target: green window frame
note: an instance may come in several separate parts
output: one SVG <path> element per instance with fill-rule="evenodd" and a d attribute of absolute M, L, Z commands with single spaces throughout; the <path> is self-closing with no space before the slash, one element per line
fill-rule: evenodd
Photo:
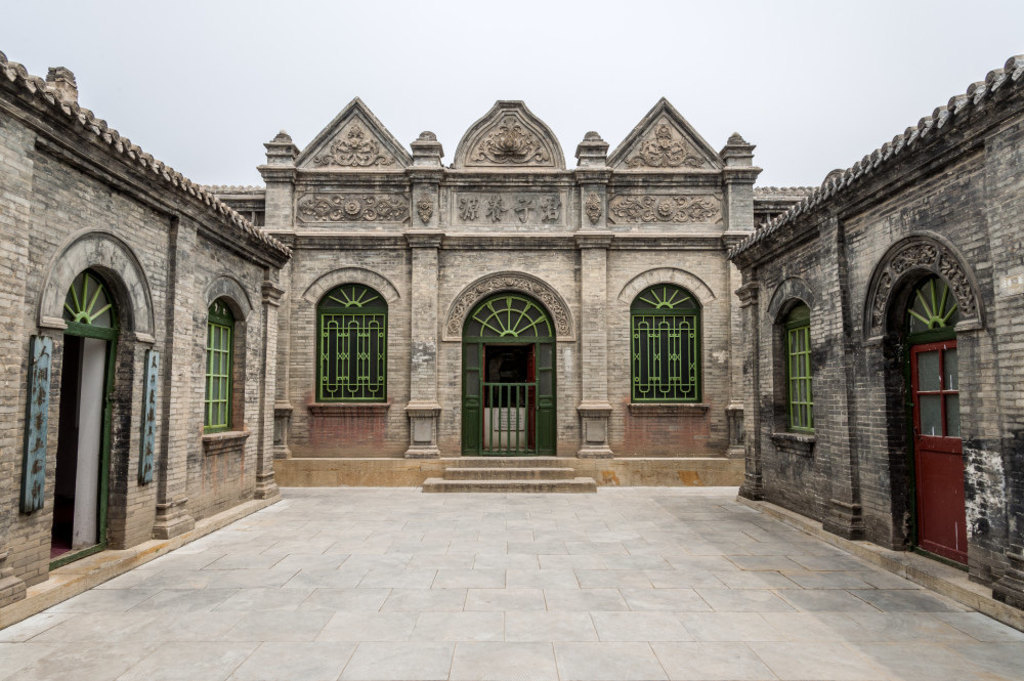
<path fill-rule="evenodd" d="M 793 308 L 786 317 L 784 330 L 787 384 L 787 402 L 788 430 L 809 433 L 814 431 L 813 409 L 812 370 L 810 332 L 810 309 L 806 304 L 800 304 Z"/>
<path fill-rule="evenodd" d="M 933 342 L 955 338 L 955 326 L 960 318 L 958 304 L 946 281 L 937 275 L 930 275 L 918 283 L 914 288 L 908 303 L 906 323 L 907 341 L 913 344 Z"/>
<path fill-rule="evenodd" d="M 630 315 L 631 355 L 631 398 L 633 402 L 701 402 L 701 308 L 693 293 L 672 284 L 657 284 L 640 292 L 632 302 Z"/>
<path fill-rule="evenodd" d="M 235 320 L 231 310 L 221 298 L 211 304 L 208 310 L 206 353 L 207 358 L 205 378 L 204 415 L 204 432 L 210 433 L 228 430 L 231 426 L 232 404 L 233 341 Z"/>
<path fill-rule="evenodd" d="M 387 400 L 387 303 L 379 292 L 365 285 L 350 283 L 335 287 L 323 297 L 317 307 L 317 402 L 383 402 Z"/>

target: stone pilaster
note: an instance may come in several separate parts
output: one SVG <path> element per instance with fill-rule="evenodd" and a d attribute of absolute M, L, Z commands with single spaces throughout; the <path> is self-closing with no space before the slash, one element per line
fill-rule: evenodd
<path fill-rule="evenodd" d="M 276 389 L 278 310 L 285 290 L 273 281 L 265 280 L 262 285 L 262 316 L 263 354 L 261 359 L 263 366 L 263 380 L 260 386 L 259 415 L 260 419 L 257 446 L 256 478 L 255 497 L 261 499 L 277 497 L 280 493 L 275 481 L 273 461 L 275 454 Z"/>
<path fill-rule="evenodd" d="M 185 533 L 194 528 L 196 522 L 187 510 L 187 463 L 189 450 L 199 446 L 194 428 L 194 416 L 200 412 L 194 403 L 194 399 L 202 400 L 202 391 L 193 390 L 195 370 L 193 348 L 196 330 L 193 315 L 199 294 L 196 288 L 193 254 L 197 247 L 197 234 L 195 225 L 177 220 L 170 230 L 170 305 L 167 328 L 175 331 L 168 335 L 161 385 L 165 386 L 163 398 L 160 451 L 158 455 L 156 518 L 152 533 L 155 538 L 166 539 Z"/>
<path fill-rule="evenodd" d="M 727 233 L 748 233 L 754 230 L 753 209 L 753 186 L 762 169 L 753 165 L 753 152 L 755 145 L 749 144 L 737 133 L 733 133 L 719 154 L 725 162 L 723 173 L 724 195 L 723 208 Z"/>
<path fill-rule="evenodd" d="M 744 479 L 739 492 L 740 496 L 755 500 L 764 499 L 763 464 L 761 454 L 760 413 L 758 396 L 760 391 L 759 360 L 759 284 L 755 281 L 748 281 L 735 291 L 739 301 L 743 332 L 745 342 L 742 352 L 742 363 L 747 366 L 747 373 L 743 376 L 744 412 L 743 427 L 744 431 L 745 469 Z"/>
<path fill-rule="evenodd" d="M 435 458 L 441 455 L 437 443 L 438 423 L 441 407 L 438 402 L 437 373 L 438 325 L 437 310 L 438 252 L 442 235 L 436 232 L 407 232 L 406 237 L 412 252 L 410 336 L 411 341 L 410 364 L 410 398 L 405 410 L 409 419 L 410 443 L 405 454 L 406 458 Z"/>
<path fill-rule="evenodd" d="M 576 236 L 577 247 L 580 251 L 581 273 L 580 291 L 581 299 L 580 327 L 581 402 L 577 408 L 581 419 L 582 443 L 577 455 L 582 458 L 606 458 L 614 456 L 608 442 L 608 421 L 612 409 L 608 399 L 608 374 L 607 335 L 604 308 L 607 303 L 607 256 L 612 237 L 609 233 L 593 232 L 578 232 Z"/>

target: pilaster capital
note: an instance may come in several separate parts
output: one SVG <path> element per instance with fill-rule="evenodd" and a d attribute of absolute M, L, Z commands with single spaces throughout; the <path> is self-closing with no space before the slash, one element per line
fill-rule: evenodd
<path fill-rule="evenodd" d="M 748 307 L 757 303 L 759 292 L 759 284 L 756 282 L 747 282 L 738 288 L 735 292 L 740 301 L 740 307 Z"/>
<path fill-rule="evenodd" d="M 264 304 L 275 306 L 279 306 L 281 299 L 285 293 L 285 289 L 274 282 L 268 280 L 263 282 L 261 288 L 262 300 Z"/>
<path fill-rule="evenodd" d="M 404 235 L 410 248 L 439 248 L 443 240 L 444 234 L 436 231 L 408 231 Z"/>
<path fill-rule="evenodd" d="M 612 234 L 605 232 L 577 232 L 574 236 L 577 249 L 590 249 L 594 248 L 607 249 L 609 248 L 613 238 Z"/>

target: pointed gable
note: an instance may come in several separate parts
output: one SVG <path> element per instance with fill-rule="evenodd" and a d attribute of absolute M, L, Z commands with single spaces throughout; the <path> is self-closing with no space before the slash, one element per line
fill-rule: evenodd
<path fill-rule="evenodd" d="M 498 100 L 487 114 L 473 124 L 465 134 L 459 144 L 454 159 L 453 168 L 490 168 L 504 170 L 519 168 L 544 168 L 565 169 L 565 162 L 561 147 L 551 130 L 520 101 Z"/>
<path fill-rule="evenodd" d="M 681 170 L 706 169 L 718 170 L 724 166 L 720 157 L 673 106 L 665 98 L 661 98 L 609 157 L 608 166 L 620 169 L 647 169 L 677 171 Z"/>
<path fill-rule="evenodd" d="M 410 165 L 412 160 L 410 155 L 358 97 L 350 102 L 316 137 L 302 152 L 296 160 L 296 167 L 310 169 L 400 170 Z"/>

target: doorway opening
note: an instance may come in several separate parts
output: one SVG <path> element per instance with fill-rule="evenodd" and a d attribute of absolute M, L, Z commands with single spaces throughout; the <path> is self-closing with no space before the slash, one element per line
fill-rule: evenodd
<path fill-rule="evenodd" d="M 64 335 L 52 526 L 51 533 L 51 568 L 100 550 L 105 546 L 110 426 L 110 390 L 113 383 L 113 355 L 117 331 L 115 309 L 107 288 L 96 273 L 88 270 L 76 277 L 67 295 L 64 312 L 67 328 Z"/>

